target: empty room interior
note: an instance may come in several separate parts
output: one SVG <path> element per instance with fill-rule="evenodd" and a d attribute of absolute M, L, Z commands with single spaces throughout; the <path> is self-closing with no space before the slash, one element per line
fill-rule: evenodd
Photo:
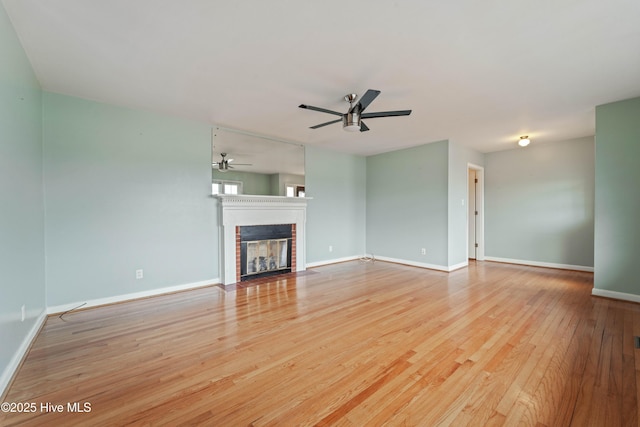
<path fill-rule="evenodd" d="M 550 3 L 406 2 L 174 1 L 1 0 L 0 5 L 0 341 L 0 425 L 431 425 L 640 426 L 640 281 L 636 267 L 640 254 L 640 3 L 624 0 Z"/>

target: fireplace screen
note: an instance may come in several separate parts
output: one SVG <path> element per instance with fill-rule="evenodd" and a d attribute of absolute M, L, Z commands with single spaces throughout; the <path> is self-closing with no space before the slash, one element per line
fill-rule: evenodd
<path fill-rule="evenodd" d="M 246 242 L 246 274 L 250 275 L 286 269 L 290 266 L 287 265 L 288 257 L 288 239 L 275 239 L 251 241 Z"/>

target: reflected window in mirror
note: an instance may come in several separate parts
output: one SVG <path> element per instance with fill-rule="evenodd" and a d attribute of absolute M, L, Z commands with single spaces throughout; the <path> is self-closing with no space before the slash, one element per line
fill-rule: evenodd
<path fill-rule="evenodd" d="M 228 194 L 233 195 L 242 194 L 242 189 L 243 183 L 240 181 L 233 181 L 213 180 L 212 185 L 212 195 L 223 194 Z"/>
<path fill-rule="evenodd" d="M 300 185 L 286 185 L 286 197 L 305 197 L 305 187 Z"/>

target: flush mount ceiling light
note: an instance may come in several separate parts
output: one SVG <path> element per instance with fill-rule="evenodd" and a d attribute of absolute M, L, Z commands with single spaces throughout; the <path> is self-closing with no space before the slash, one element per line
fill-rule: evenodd
<path fill-rule="evenodd" d="M 525 147 L 529 145 L 530 144 L 530 140 L 528 136 L 521 136 L 519 142 L 518 140 L 518 145 L 522 147 Z"/>

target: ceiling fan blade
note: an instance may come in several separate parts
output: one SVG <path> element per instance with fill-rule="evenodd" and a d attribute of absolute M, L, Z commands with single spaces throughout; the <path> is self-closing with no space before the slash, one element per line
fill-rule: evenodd
<path fill-rule="evenodd" d="M 378 112 L 370 113 L 365 113 L 361 115 L 361 118 L 376 118 L 380 117 L 399 116 L 403 116 L 410 115 L 412 111 L 413 110 L 399 110 L 397 111 Z"/>
<path fill-rule="evenodd" d="M 341 116 L 344 115 L 341 113 L 326 109 L 303 104 L 299 104 L 299 108 L 308 109 L 312 110 L 326 113 Z"/>
<path fill-rule="evenodd" d="M 349 112 L 352 113 L 354 109 L 359 108 L 359 112 L 362 113 L 373 100 L 381 93 L 379 90 L 375 90 L 369 89 L 360 99 L 358 103 L 351 108 Z"/>
<path fill-rule="evenodd" d="M 316 129 L 328 125 L 340 122 L 343 120 L 341 119 L 337 119 L 339 120 L 335 120 L 320 124 L 310 127 L 310 129 Z"/>
<path fill-rule="evenodd" d="M 237 163 L 233 163 L 233 166 L 252 166 L 252 164 L 245 164 Z M 229 166 L 231 166 L 230 164 Z"/>
<path fill-rule="evenodd" d="M 360 132 L 370 131 L 369 130 L 369 129 L 364 122 L 361 121 Z"/>

